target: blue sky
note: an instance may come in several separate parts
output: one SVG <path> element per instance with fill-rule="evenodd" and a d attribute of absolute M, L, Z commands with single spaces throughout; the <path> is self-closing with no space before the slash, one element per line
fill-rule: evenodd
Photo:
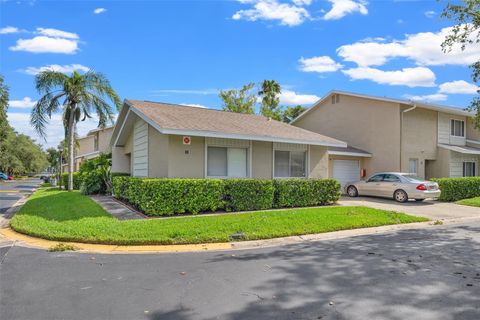
<path fill-rule="evenodd" d="M 438 17 L 445 3 L 434 1 L 284 0 L 199 1 L 30 1 L 1 0 L 0 5 L 0 70 L 10 88 L 9 119 L 16 130 L 36 137 L 28 122 L 30 108 L 39 97 L 34 88 L 34 74 L 46 67 L 64 71 L 93 69 L 106 74 L 121 97 L 221 108 L 217 90 L 239 87 L 249 82 L 258 83 L 264 79 L 276 79 L 283 87 L 281 103 L 310 105 L 330 90 L 336 89 L 396 98 L 408 98 L 464 108 L 473 96 L 476 88 L 471 82 L 469 64 L 480 57 L 480 48 L 472 48 L 462 53 L 457 47 L 449 54 L 442 53 L 439 46 L 452 23 Z M 52 121 L 46 142 L 36 139 L 47 146 L 54 146 L 61 140 L 63 132 L 58 115 Z M 80 135 L 95 127 L 95 121 L 88 121 L 77 126 Z"/>

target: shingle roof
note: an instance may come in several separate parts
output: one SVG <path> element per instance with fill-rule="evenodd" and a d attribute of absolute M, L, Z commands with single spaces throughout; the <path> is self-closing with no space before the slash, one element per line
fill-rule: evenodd
<path fill-rule="evenodd" d="M 244 114 L 211 109 L 154 102 L 135 100 L 126 100 L 125 103 L 148 122 L 155 127 L 162 133 L 171 134 L 206 136 L 280 142 L 335 146 L 347 146 L 344 142 L 278 121 L 272 120 L 260 115 Z"/>

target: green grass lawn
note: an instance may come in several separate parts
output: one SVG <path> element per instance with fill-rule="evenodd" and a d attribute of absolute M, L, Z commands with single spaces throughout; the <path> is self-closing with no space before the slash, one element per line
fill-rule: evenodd
<path fill-rule="evenodd" d="M 480 197 L 474 197 L 476 198 L 465 199 L 455 202 L 458 204 L 470 206 L 480 207 Z"/>
<path fill-rule="evenodd" d="M 244 234 L 244 240 L 262 239 L 327 232 L 348 229 L 425 221 L 429 219 L 392 212 L 363 207 L 332 207 L 293 209 L 208 216 L 120 221 L 112 217 L 91 199 L 76 192 L 70 192 L 40 188 L 28 201 L 14 217 L 11 222 L 11 227 L 18 232 L 51 240 L 124 245 L 145 244 L 181 244 L 231 241 L 230 235 L 240 232 Z"/>

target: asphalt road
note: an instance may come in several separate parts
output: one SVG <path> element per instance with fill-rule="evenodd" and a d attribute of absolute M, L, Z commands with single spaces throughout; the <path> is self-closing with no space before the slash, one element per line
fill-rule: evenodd
<path fill-rule="evenodd" d="M 178 320 L 209 319 L 422 319 L 480 319 L 480 222 L 465 225 L 445 226 L 336 240 L 244 251 L 131 255 L 112 255 L 69 253 L 54 253 L 14 246 L 0 249 L 0 316 L 1 320 L 104 319 L 126 320 L 139 319 L 174 319 Z"/>
<path fill-rule="evenodd" d="M 22 198 L 24 194 L 30 193 L 41 184 L 41 180 L 37 179 L 29 179 L 31 180 L 9 181 L 0 181 L 0 217 L 12 206 L 20 199 Z"/>

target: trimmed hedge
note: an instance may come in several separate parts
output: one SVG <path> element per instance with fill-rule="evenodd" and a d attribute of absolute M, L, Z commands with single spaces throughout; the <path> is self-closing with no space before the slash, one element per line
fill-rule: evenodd
<path fill-rule="evenodd" d="M 82 182 L 81 175 L 78 173 L 80 172 L 74 172 L 73 175 L 73 189 L 78 190 L 80 189 Z M 63 173 L 62 176 L 62 185 L 66 190 L 68 186 L 68 173 Z"/>
<path fill-rule="evenodd" d="M 225 186 L 225 192 L 226 210 L 231 211 L 238 211 L 259 210 L 272 208 L 274 197 L 274 189 L 272 180 L 246 179 L 228 179 L 222 181 Z"/>
<path fill-rule="evenodd" d="M 220 208 L 224 208 L 223 195 L 224 191 L 222 181 L 218 180 L 190 179 L 169 179 L 165 178 L 157 179 L 153 179 L 135 178 L 123 176 L 118 176 L 113 178 L 113 190 L 115 197 L 127 201 L 134 206 L 148 215 L 169 215 L 188 212 L 193 214 L 203 211 L 215 211 Z"/>
<path fill-rule="evenodd" d="M 336 202 L 341 195 L 339 182 L 333 179 L 324 179 L 320 180 L 316 179 L 288 179 L 284 180 L 274 180 L 275 196 L 274 207 L 294 207 L 317 206 Z"/>
<path fill-rule="evenodd" d="M 233 211 L 260 210 L 273 208 L 315 206 L 333 203 L 340 198 L 340 184 L 334 179 L 297 179 L 275 180 L 241 179 L 229 179 L 225 180 L 213 179 L 183 179 L 161 178 L 156 179 L 121 176 L 117 176 L 112 178 L 114 196 L 131 204 L 148 215 L 157 216 L 187 213 L 195 213 L 220 210 Z"/>
<path fill-rule="evenodd" d="M 439 200 L 444 201 L 456 201 L 464 199 L 476 197 L 480 196 L 480 177 L 464 177 L 460 178 L 445 178 L 431 179 L 438 183 L 441 191 L 441 195 Z"/>

